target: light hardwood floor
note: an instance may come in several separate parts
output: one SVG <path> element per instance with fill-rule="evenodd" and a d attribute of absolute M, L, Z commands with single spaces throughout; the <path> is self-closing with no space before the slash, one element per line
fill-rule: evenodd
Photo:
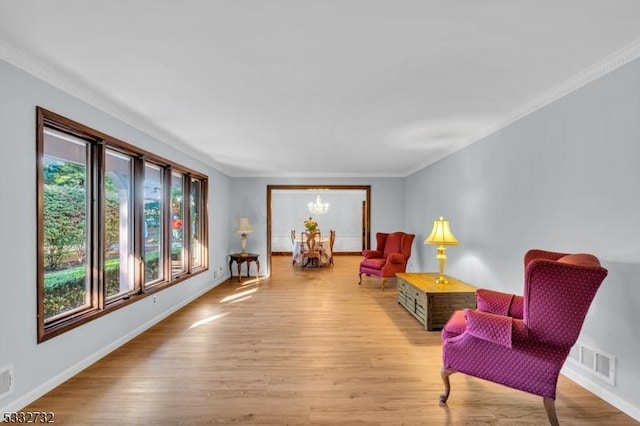
<path fill-rule="evenodd" d="M 360 256 L 336 256 L 335 266 L 318 270 L 303 270 L 291 266 L 290 256 L 275 256 L 272 263 L 273 277 L 258 280 L 227 281 L 23 409 L 27 411 L 53 411 L 57 424 L 90 425 L 189 425 L 212 424 L 261 425 L 476 425 L 547 424 L 541 398 L 460 374 L 451 375 L 452 391 L 447 405 L 439 405 L 438 398 L 443 389 L 439 373 L 441 345 L 439 331 L 428 332 L 396 302 L 396 290 L 392 283 L 382 292 L 379 281 L 368 277 L 359 287 L 357 269 Z M 636 421 L 562 376 L 555 404 L 562 425 L 637 425 Z"/>

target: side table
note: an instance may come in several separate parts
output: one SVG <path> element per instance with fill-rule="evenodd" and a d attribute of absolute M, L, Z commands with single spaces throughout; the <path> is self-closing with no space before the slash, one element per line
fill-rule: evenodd
<path fill-rule="evenodd" d="M 476 308 L 475 287 L 447 275 L 448 284 L 436 284 L 439 273 L 397 273 L 397 292 L 398 303 L 408 310 L 428 330 L 441 329 L 454 311 L 466 308 Z"/>
<path fill-rule="evenodd" d="M 244 254 L 240 253 L 234 253 L 229 255 L 230 259 L 229 262 L 229 267 L 230 275 L 233 276 L 232 265 L 234 261 L 237 265 L 238 275 L 238 282 L 241 282 L 241 264 L 246 262 L 247 266 L 247 277 L 249 277 L 250 267 L 250 262 L 255 262 L 257 267 L 256 270 L 256 279 L 260 278 L 259 277 L 259 271 L 260 267 L 259 258 L 259 254 L 251 253 Z"/>

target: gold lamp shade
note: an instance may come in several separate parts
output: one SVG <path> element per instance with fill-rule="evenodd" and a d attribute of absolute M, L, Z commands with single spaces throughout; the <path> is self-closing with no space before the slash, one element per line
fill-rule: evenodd
<path fill-rule="evenodd" d="M 440 216 L 438 219 L 433 221 L 433 228 L 430 235 L 424 240 L 424 244 L 433 244 L 438 245 L 437 254 L 436 258 L 439 264 L 439 277 L 435 282 L 439 284 L 444 284 L 448 282 L 444 277 L 444 270 L 446 262 L 446 245 L 457 245 L 458 242 L 450 230 L 449 221 Z"/>

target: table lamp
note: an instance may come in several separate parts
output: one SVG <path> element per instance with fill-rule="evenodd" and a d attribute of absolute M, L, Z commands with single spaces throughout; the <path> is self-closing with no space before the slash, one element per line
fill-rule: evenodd
<path fill-rule="evenodd" d="M 437 220 L 434 220 L 432 232 L 424 241 L 425 244 L 433 244 L 438 245 L 437 254 L 436 258 L 439 264 L 439 277 L 436 281 L 437 284 L 445 284 L 448 282 L 444 277 L 444 270 L 446 262 L 446 245 L 457 245 L 458 242 L 451 232 L 449 225 L 449 221 L 440 216 Z"/>
<path fill-rule="evenodd" d="M 237 226 L 235 230 L 236 233 L 241 234 L 241 244 L 242 250 L 241 255 L 246 256 L 248 253 L 246 248 L 247 246 L 247 234 L 254 232 L 254 230 L 249 222 L 248 218 L 240 218 Z"/>

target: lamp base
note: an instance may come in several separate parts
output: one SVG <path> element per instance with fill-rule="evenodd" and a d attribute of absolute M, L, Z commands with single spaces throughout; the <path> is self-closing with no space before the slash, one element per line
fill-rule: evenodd
<path fill-rule="evenodd" d="M 437 254 L 436 259 L 438 260 L 439 268 L 439 277 L 436 281 L 436 284 L 447 284 L 448 280 L 445 279 L 444 275 L 444 271 L 447 257 L 446 256 L 446 247 L 440 245 L 437 250 Z"/>
<path fill-rule="evenodd" d="M 436 279 L 435 283 L 438 284 L 447 284 L 449 281 L 441 275 L 438 279 Z"/>
<path fill-rule="evenodd" d="M 247 235 L 248 234 L 245 233 L 241 234 L 241 256 L 246 256 L 248 255 L 247 246 Z"/>

